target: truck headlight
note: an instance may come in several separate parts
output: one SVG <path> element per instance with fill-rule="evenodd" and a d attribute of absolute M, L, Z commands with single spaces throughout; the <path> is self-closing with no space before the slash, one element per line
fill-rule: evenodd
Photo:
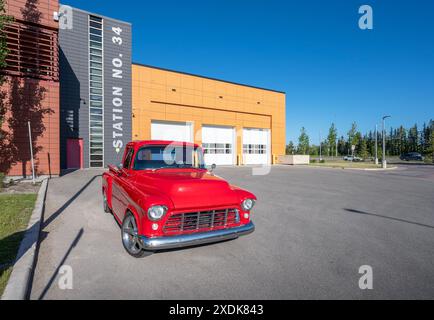
<path fill-rule="evenodd" d="M 150 220 L 155 221 L 159 220 L 164 216 L 167 211 L 167 207 L 161 205 L 157 205 L 155 206 L 151 206 L 148 210 L 148 216 Z"/>
<path fill-rule="evenodd" d="M 255 200 L 251 199 L 245 199 L 242 203 L 241 205 L 244 211 L 250 211 L 253 207 L 255 203 Z"/>

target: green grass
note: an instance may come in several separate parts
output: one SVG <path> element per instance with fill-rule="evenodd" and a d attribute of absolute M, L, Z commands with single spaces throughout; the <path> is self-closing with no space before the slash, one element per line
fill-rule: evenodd
<path fill-rule="evenodd" d="M 377 165 L 374 164 L 376 163 L 370 162 L 360 162 L 340 161 L 327 161 L 324 163 L 310 163 L 310 165 L 315 166 L 327 167 L 336 168 L 358 168 L 362 169 L 364 168 L 368 169 L 372 168 L 381 168 L 381 164 Z"/>
<path fill-rule="evenodd" d="M 0 296 L 2 295 L 12 270 L 12 265 L 14 261 L 21 241 L 33 209 L 37 195 L 35 194 L 15 194 L 13 195 L 0 195 Z"/>

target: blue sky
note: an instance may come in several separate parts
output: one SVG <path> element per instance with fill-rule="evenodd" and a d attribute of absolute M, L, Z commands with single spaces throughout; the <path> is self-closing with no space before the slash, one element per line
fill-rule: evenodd
<path fill-rule="evenodd" d="M 420 124 L 434 117 L 434 1 L 428 0 L 405 1 L 395 0 L 368 1 L 336 0 L 261 1 L 251 0 L 137 1 L 87 0 L 66 0 L 61 3 L 131 22 L 133 26 L 133 61 L 278 90 L 286 91 L 287 124 L 287 140 L 297 141 L 300 128 L 305 126 L 313 143 L 318 143 L 320 129 L 325 137 L 331 122 L 335 122 L 340 135 L 346 135 L 353 121 L 357 121 L 360 130 L 364 132 L 374 128 L 383 114 L 393 115 L 387 124 L 394 126 L 402 124 L 408 127 L 416 123 Z M 358 9 L 363 3 L 373 7 L 374 30 L 359 30 L 358 25 Z"/>

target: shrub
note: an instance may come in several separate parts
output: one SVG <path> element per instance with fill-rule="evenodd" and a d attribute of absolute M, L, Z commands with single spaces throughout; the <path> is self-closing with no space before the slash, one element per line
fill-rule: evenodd
<path fill-rule="evenodd" d="M 310 163 L 316 163 L 317 162 L 316 159 L 312 159 L 311 158 Z"/>
<path fill-rule="evenodd" d="M 321 159 L 320 162 L 321 163 L 325 163 L 325 159 Z"/>

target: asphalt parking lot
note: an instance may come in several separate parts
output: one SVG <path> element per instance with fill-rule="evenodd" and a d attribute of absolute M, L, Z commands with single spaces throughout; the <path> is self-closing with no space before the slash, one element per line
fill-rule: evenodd
<path fill-rule="evenodd" d="M 112 216 L 103 212 L 101 201 L 101 171 L 93 170 L 78 171 L 50 180 L 46 203 L 44 228 L 31 293 L 31 299 L 376 299 L 380 298 L 399 299 L 434 298 L 434 166 L 402 166 L 392 171 L 364 171 L 303 167 L 275 166 L 267 176 L 251 176 L 251 168 L 217 168 L 216 172 L 230 181 L 255 193 L 259 198 L 253 214 L 256 230 L 253 234 L 231 241 L 186 249 L 158 253 L 142 259 L 133 259 L 123 249 L 120 236 L 120 229 Z M 361 290 L 358 285 L 361 265 L 370 265 L 373 270 L 373 290 Z M 60 290 L 58 273 L 62 265 L 69 265 L 73 271 L 73 289 Z"/>

